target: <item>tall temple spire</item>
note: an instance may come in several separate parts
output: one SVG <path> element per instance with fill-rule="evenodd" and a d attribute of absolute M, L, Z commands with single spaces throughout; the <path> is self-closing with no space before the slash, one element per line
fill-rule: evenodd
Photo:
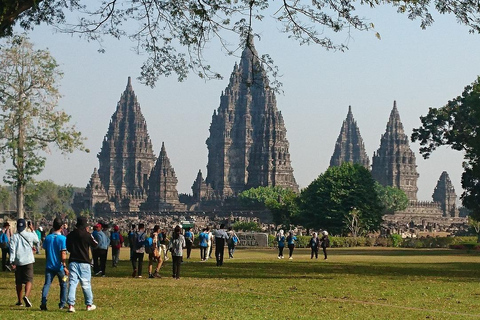
<path fill-rule="evenodd" d="M 456 203 L 457 198 L 454 187 L 451 181 L 447 172 L 443 171 L 438 181 L 433 193 L 432 197 L 434 202 L 440 203 L 441 208 L 443 212 L 443 216 L 448 217 L 458 217 L 459 213 Z"/>
<path fill-rule="evenodd" d="M 258 55 L 252 42 L 244 48 L 238 68 L 234 67 L 229 83 L 220 99 L 220 105 L 212 118 L 210 129 L 210 135 L 206 142 L 209 150 L 206 182 L 215 192 L 218 197 L 225 197 L 238 194 L 246 188 L 262 186 L 279 186 L 298 190 L 291 165 L 288 140 L 286 138 L 286 131 L 283 119 L 276 106 L 276 98 L 273 91 L 268 88 L 268 79 L 258 59 Z"/>
<path fill-rule="evenodd" d="M 181 206 L 184 210 L 184 206 L 180 204 L 178 196 L 177 187 L 178 180 L 171 164 L 165 148 L 164 142 L 162 142 L 161 150 L 154 167 L 151 172 L 149 180 L 148 198 L 146 206 L 151 210 L 157 211 L 177 209 Z"/>
<path fill-rule="evenodd" d="M 145 119 L 141 111 L 138 101 L 131 84 L 131 78 L 129 77 L 125 91 L 122 94 L 116 110 L 112 116 L 107 133 L 104 139 L 100 153 L 98 154 L 99 164 L 98 174 L 107 193 L 111 196 L 118 194 L 124 195 L 135 193 L 144 193 L 147 188 L 148 177 L 155 161 L 152 144 L 148 133 Z"/>
<path fill-rule="evenodd" d="M 417 200 L 417 182 L 419 174 L 416 169 L 416 158 L 409 146 L 409 141 L 408 137 L 405 133 L 403 128 L 395 100 L 386 128 L 385 134 L 382 135 L 379 148 L 372 158 L 372 176 L 381 184 L 385 186 L 392 186 L 402 189 L 406 194 L 409 200 Z"/>
<path fill-rule="evenodd" d="M 356 122 L 353 117 L 351 106 L 349 106 L 347 116 L 344 121 L 335 145 L 335 149 L 330 161 L 330 167 L 335 166 L 339 166 L 344 162 L 356 163 L 361 165 L 368 169 L 369 169 L 369 161 L 359 129 Z"/>

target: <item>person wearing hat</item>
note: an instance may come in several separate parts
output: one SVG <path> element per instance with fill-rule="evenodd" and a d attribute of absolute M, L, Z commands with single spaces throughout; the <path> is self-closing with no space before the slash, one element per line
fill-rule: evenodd
<path fill-rule="evenodd" d="M 73 231 L 68 234 L 66 239 L 67 251 L 70 252 L 68 269 L 70 273 L 67 302 L 69 306 L 68 312 L 75 312 L 75 303 L 76 289 L 80 281 L 82 288 L 87 311 L 91 311 L 96 309 L 96 307 L 93 303 L 93 294 L 91 286 L 91 272 L 89 252 L 91 247 L 95 247 L 99 244 L 88 231 L 87 219 L 84 217 L 78 217 L 76 227 Z"/>
<path fill-rule="evenodd" d="M 114 231 L 111 233 L 110 238 L 110 244 L 112 248 L 112 267 L 116 268 L 119 261 L 120 248 L 121 248 L 124 241 L 122 236 L 119 231 L 119 227 L 120 226 L 116 225 L 114 227 Z"/>
<path fill-rule="evenodd" d="M 10 263 L 13 271 L 15 269 L 15 278 L 17 297 L 17 306 L 22 306 L 22 296 L 23 285 L 25 285 L 25 294 L 23 297 L 23 301 L 26 307 L 31 307 L 32 303 L 29 299 L 33 283 L 33 267 L 35 260 L 33 252 L 35 246 L 39 241 L 31 226 L 30 225 L 30 230 L 26 230 L 26 223 L 25 219 L 17 219 L 17 233 L 13 234 L 10 241 Z"/>
<path fill-rule="evenodd" d="M 0 233 L 0 245 L 2 253 L 2 271 L 11 271 L 11 269 L 9 265 L 9 256 L 10 254 L 9 243 L 12 236 L 12 232 L 10 228 L 10 224 L 7 222 L 5 222 L 2 229 Z M 8 260 L 7 258 L 8 255 Z"/>
<path fill-rule="evenodd" d="M 322 248 L 324 255 L 324 260 L 327 260 L 327 252 L 326 248 L 330 246 L 330 241 L 328 236 L 328 232 L 326 230 L 322 232 L 322 236 L 320 240 L 320 244 Z"/>
<path fill-rule="evenodd" d="M 97 223 L 95 226 L 95 229 L 92 234 L 94 238 L 98 243 L 97 247 L 93 248 L 92 252 L 93 260 L 93 266 L 95 275 L 100 276 L 105 276 L 106 264 L 108 248 L 110 240 L 107 236 L 102 230 L 103 227 L 101 223 Z"/>

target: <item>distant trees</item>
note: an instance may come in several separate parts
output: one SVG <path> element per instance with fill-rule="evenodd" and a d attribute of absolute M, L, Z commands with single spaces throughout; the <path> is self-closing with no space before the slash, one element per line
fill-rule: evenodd
<path fill-rule="evenodd" d="M 300 212 L 299 219 L 302 225 L 308 228 L 319 229 L 325 229 L 334 234 L 341 234 L 347 231 L 354 231 L 358 233 L 362 230 L 366 232 L 378 230 L 382 221 L 383 210 L 384 208 L 375 188 L 375 182 L 370 173 L 366 168 L 357 164 L 344 163 L 338 167 L 330 167 L 301 192 L 300 199 Z"/>
<path fill-rule="evenodd" d="M 44 169 L 46 158 L 39 153 L 49 151 L 49 146 L 54 145 L 63 153 L 69 153 L 77 149 L 88 151 L 84 148 L 82 135 L 72 126 L 68 126 L 71 117 L 63 111 L 55 109 L 60 96 L 56 82 L 62 75 L 54 58 L 45 50 L 34 50 L 32 45 L 26 36 L 13 36 L 5 45 L 0 48 L 0 106 L 2 110 L 0 117 L 0 155 L 3 162 L 9 161 L 13 168 L 6 171 L 5 182 L 14 185 L 16 189 L 17 209 L 19 218 L 24 218 L 24 196 L 26 184 Z"/>
<path fill-rule="evenodd" d="M 429 158 L 430 154 L 440 146 L 450 146 L 452 149 L 464 152 L 463 172 L 461 181 L 463 190 L 461 197 L 463 204 L 467 209 L 471 210 L 471 214 L 476 220 L 480 220 L 480 77 L 470 85 L 466 86 L 461 96 L 449 101 L 445 106 L 438 108 L 429 108 L 428 114 L 420 118 L 422 123 L 421 127 L 414 129 L 411 138 L 413 142 L 419 141 L 421 146 L 420 152 L 425 159 Z"/>
<path fill-rule="evenodd" d="M 57 216 L 67 216 L 71 218 L 75 216 L 75 214 L 71 206 L 75 189 L 71 185 L 59 186 L 48 180 L 46 181 L 40 181 L 36 183 L 29 183 L 26 188 L 25 203 L 26 210 L 32 212 L 37 217 L 43 217 L 49 220 L 53 220 Z"/>

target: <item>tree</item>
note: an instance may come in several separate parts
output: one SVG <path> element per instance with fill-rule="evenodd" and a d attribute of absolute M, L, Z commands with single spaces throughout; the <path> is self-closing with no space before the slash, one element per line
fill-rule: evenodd
<path fill-rule="evenodd" d="M 245 232 L 252 231 L 254 232 L 261 231 L 261 229 L 260 225 L 256 222 L 252 221 L 250 222 L 246 222 L 236 221 L 232 226 L 235 231 L 243 231 Z"/>
<path fill-rule="evenodd" d="M 303 44 L 314 43 L 333 50 L 346 50 L 346 43 L 335 43 L 331 37 L 336 33 L 353 30 L 370 30 L 375 27 L 369 18 L 357 15 L 357 5 L 372 7 L 383 5 L 392 5 L 398 12 L 407 14 L 409 19 L 420 19 L 422 28 L 429 26 L 434 21 L 429 9 L 434 8 L 441 14 L 454 14 L 459 22 L 470 27 L 472 32 L 480 32 L 480 8 L 476 1 L 448 0 L 426 0 L 422 1 L 402 0 L 363 0 L 359 2 L 352 0 L 314 0 L 310 3 L 296 0 L 275 2 L 267 0 L 242 0 L 238 1 L 222 0 L 211 1 L 197 0 L 162 1 L 111 0 L 107 1 L 51 0 L 2 0 L 0 7 L 0 37 L 11 34 L 13 25 L 17 24 L 28 30 L 41 23 L 53 24 L 66 32 L 75 33 L 90 40 L 101 41 L 104 36 L 111 36 L 115 38 L 127 37 L 133 41 L 137 52 L 147 54 L 147 58 L 142 67 L 141 80 L 150 86 L 154 85 L 159 76 L 175 74 L 182 81 L 191 70 L 202 77 L 213 78 L 220 77 L 203 58 L 203 50 L 207 44 L 219 40 L 219 46 L 229 54 L 234 54 L 237 49 L 244 47 L 249 35 L 253 33 L 252 26 L 254 22 L 270 18 L 281 25 L 281 31 Z M 68 23 L 65 10 L 75 11 L 78 15 L 74 24 Z M 229 45 L 229 32 L 240 37 L 240 45 Z M 261 60 L 272 66 L 272 60 L 266 54 Z"/>
<path fill-rule="evenodd" d="M 379 229 L 382 219 L 383 207 L 379 198 L 375 190 L 375 182 L 370 173 L 366 168 L 357 164 L 344 163 L 338 167 L 330 167 L 301 192 L 300 199 L 300 220 L 305 227 L 316 229 L 325 229 L 334 234 L 340 234 L 348 230 L 348 218 L 354 207 L 357 219 L 356 224 L 366 231 L 374 231 Z"/>
<path fill-rule="evenodd" d="M 421 146 L 420 152 L 425 159 L 429 158 L 430 154 L 440 146 L 450 146 L 452 149 L 464 152 L 463 172 L 461 181 L 463 190 L 461 197 L 463 205 L 470 210 L 472 217 L 478 220 L 480 219 L 480 76 L 475 82 L 465 87 L 462 95 L 448 102 L 445 106 L 438 108 L 429 108 L 428 114 L 420 118 L 422 125 L 418 128 L 413 130 L 411 138 L 413 142 L 419 141 Z"/>
<path fill-rule="evenodd" d="M 62 75 L 54 58 L 45 50 L 35 50 L 27 37 L 23 35 L 11 37 L 6 46 L 0 49 L 0 104 L 2 111 L 0 118 L 0 154 L 4 163 L 9 160 L 14 168 L 6 170 L 5 182 L 14 185 L 16 189 L 17 210 L 19 219 L 24 217 L 24 200 L 25 186 L 32 178 L 43 170 L 46 158 L 40 152 L 49 152 L 49 146 L 54 145 L 63 153 L 70 153 L 77 149 L 88 151 L 83 144 L 84 139 L 74 126 L 68 126 L 71 117 L 63 111 L 55 109 L 60 95 L 55 81 Z"/>
<path fill-rule="evenodd" d="M 407 208 L 409 201 L 407 196 L 404 191 L 398 188 L 390 186 L 383 186 L 376 181 L 375 189 L 383 206 L 385 209 L 385 213 L 390 213 L 391 215 L 395 211 L 399 211 L 404 210 Z"/>
<path fill-rule="evenodd" d="M 272 213 L 272 217 L 275 224 L 288 226 L 294 223 L 298 211 L 298 207 L 297 203 L 298 199 L 298 195 L 290 189 L 285 189 L 278 187 L 259 187 L 246 190 L 240 193 L 238 197 L 241 203 L 246 206 L 252 208 L 267 208 Z"/>
<path fill-rule="evenodd" d="M 32 182 L 27 185 L 25 195 L 25 206 L 27 211 L 31 211 L 32 213 L 50 220 L 53 220 L 56 216 L 69 215 L 73 210 L 71 206 L 74 191 L 72 185 L 59 186 L 48 180 L 46 181 Z"/>

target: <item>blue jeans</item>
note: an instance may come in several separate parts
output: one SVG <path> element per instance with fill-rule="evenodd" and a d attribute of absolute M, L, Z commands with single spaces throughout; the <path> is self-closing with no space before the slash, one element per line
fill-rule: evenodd
<path fill-rule="evenodd" d="M 65 306 L 67 298 L 67 283 L 68 282 L 64 281 L 65 273 L 63 269 L 59 271 L 54 271 L 47 269 L 45 271 L 45 282 L 42 291 L 42 299 L 41 304 L 47 306 L 47 298 L 50 286 L 55 276 L 58 278 L 60 287 L 60 298 L 59 307 L 62 308 Z"/>
<path fill-rule="evenodd" d="M 91 287 L 91 268 L 89 263 L 69 262 L 69 270 L 70 274 L 69 281 L 68 297 L 67 301 L 69 305 L 75 305 L 75 301 L 76 289 L 79 282 L 80 282 L 83 291 L 85 303 L 87 306 L 93 304 L 93 295 Z"/>

